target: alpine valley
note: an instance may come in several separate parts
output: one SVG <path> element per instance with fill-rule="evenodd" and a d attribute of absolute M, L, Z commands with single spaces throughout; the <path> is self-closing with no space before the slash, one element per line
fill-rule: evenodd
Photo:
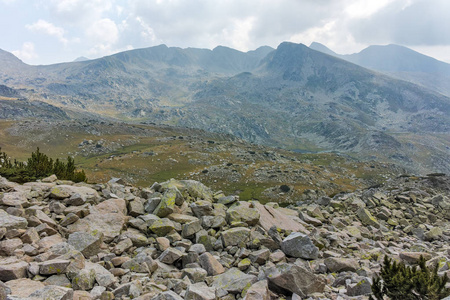
<path fill-rule="evenodd" d="M 14 120 L 33 119 L 52 120 L 102 120 L 108 122 L 147 123 L 197 129 L 215 133 L 227 134 L 254 144 L 305 153 L 333 152 L 343 154 L 352 159 L 393 163 L 412 173 L 450 172 L 450 81 L 446 80 L 450 73 L 449 65 L 400 46 L 372 46 L 352 56 L 342 56 L 315 42 L 310 46 L 285 42 L 275 48 L 261 47 L 253 51 L 243 52 L 220 46 L 212 50 L 189 48 L 170 48 L 164 45 L 128 51 L 93 60 L 78 60 L 74 62 L 39 66 L 27 65 L 10 53 L 0 50 L 0 118 Z"/>

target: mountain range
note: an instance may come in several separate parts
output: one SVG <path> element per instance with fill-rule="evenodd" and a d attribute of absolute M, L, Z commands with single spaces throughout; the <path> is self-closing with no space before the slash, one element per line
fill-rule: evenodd
<path fill-rule="evenodd" d="M 148 122 L 204 129 L 208 131 L 232 134 L 251 142 L 303 152 L 337 151 L 362 159 L 395 162 L 415 172 L 450 172 L 450 99 L 445 80 L 449 65 L 400 46 L 372 46 L 355 55 L 342 56 L 317 43 L 310 46 L 284 42 L 275 49 L 264 46 L 253 51 L 243 52 L 220 46 L 212 50 L 191 48 L 184 49 L 162 46 L 127 51 L 98 59 L 43 66 L 29 66 L 7 51 L 0 51 L 0 83 L 16 90 L 29 101 L 41 101 L 63 110 L 68 117 L 79 117 L 86 114 L 135 122 Z M 443 80 L 434 82 L 433 75 Z"/>

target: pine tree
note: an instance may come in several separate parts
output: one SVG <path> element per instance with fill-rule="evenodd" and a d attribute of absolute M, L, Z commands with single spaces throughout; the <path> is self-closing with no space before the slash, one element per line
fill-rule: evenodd
<path fill-rule="evenodd" d="M 419 262 L 419 268 L 406 266 L 404 263 L 398 263 L 385 256 L 383 265 L 379 276 L 374 279 L 372 286 L 373 295 L 376 299 L 381 300 L 386 296 L 393 300 L 438 300 L 450 295 L 450 289 L 445 288 L 448 278 L 446 274 L 442 277 L 437 274 L 438 266 L 431 270 L 427 267 L 425 259 L 421 256 Z"/>

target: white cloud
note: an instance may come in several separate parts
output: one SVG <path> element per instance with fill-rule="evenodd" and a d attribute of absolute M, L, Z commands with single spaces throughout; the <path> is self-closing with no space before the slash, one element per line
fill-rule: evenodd
<path fill-rule="evenodd" d="M 30 25 L 26 25 L 26 28 L 32 31 L 37 32 L 43 33 L 48 35 L 56 37 L 58 40 L 64 44 L 68 44 L 68 40 L 65 37 L 65 31 L 62 27 L 58 27 L 47 21 L 41 19 L 36 22 Z"/>
<path fill-rule="evenodd" d="M 25 42 L 24 44 L 23 42 L 22 48 L 23 49 L 19 50 L 12 51 L 13 54 L 22 60 L 27 61 L 29 61 L 34 59 L 38 57 L 38 56 L 35 51 L 35 47 L 33 43 L 31 42 Z"/>
<path fill-rule="evenodd" d="M 104 18 L 99 20 L 94 23 L 87 29 L 86 34 L 89 39 L 94 45 L 89 51 L 89 55 L 107 55 L 112 53 L 114 49 L 113 47 L 119 38 L 119 31 L 117 26 L 115 22 L 108 18 Z"/>

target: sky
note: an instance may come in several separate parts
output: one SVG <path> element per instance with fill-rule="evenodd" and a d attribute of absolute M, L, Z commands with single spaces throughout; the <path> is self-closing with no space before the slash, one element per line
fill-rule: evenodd
<path fill-rule="evenodd" d="M 287 41 L 309 45 L 314 41 L 322 43 L 337 53 L 346 54 L 358 52 L 370 45 L 399 44 L 446 62 L 450 63 L 450 0 L 0 0 L 0 48 L 12 53 L 28 64 L 48 64 L 71 61 L 79 57 L 96 58 L 128 50 L 165 44 L 170 47 L 191 47 L 212 49 L 219 45 L 247 51 L 266 45 L 276 48 L 280 43 Z"/>

